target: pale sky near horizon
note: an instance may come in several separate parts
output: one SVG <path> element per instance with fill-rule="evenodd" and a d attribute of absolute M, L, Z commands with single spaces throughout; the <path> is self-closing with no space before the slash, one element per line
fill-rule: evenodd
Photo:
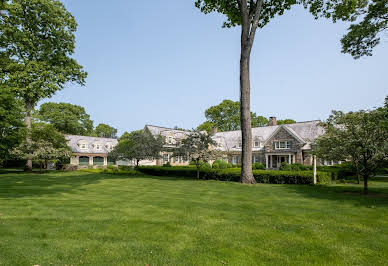
<path fill-rule="evenodd" d="M 194 0 L 113 1 L 91 0 L 61 0 L 75 17 L 79 26 L 76 35 L 76 52 L 74 56 L 89 74 L 85 86 L 69 85 L 50 99 L 43 101 L 68 102 L 83 106 L 90 115 L 95 124 L 106 123 L 118 128 L 119 134 L 142 128 L 147 124 L 171 127 L 176 126 L 191 129 L 205 121 L 204 111 L 209 107 L 218 104 L 224 99 L 239 100 L 239 48 L 240 28 L 226 29 L 221 28 L 224 17 L 218 14 L 203 15 L 194 6 Z M 376 49 L 373 56 L 355 60 L 349 55 L 341 53 L 340 39 L 346 31 L 348 24 L 332 22 L 324 19 L 316 20 L 302 7 L 295 7 L 284 15 L 275 19 L 257 33 L 251 60 L 251 110 L 266 117 L 275 116 L 279 119 L 290 118 L 300 121 L 326 119 L 333 109 L 347 111 L 371 108 L 382 105 L 388 93 L 388 35 Z"/>

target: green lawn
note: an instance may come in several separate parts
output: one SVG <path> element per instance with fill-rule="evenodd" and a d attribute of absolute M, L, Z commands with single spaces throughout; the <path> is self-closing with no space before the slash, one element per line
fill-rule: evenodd
<path fill-rule="evenodd" d="M 0 173 L 0 265 L 79 265 L 83 264 L 90 265 L 248 265 L 288 264 L 297 265 L 356 265 L 387 265 L 388 257 L 388 179 L 378 181 L 371 182 L 371 196 L 361 196 L 362 186 L 350 185 L 313 186 L 297 185 L 244 185 L 237 183 L 188 180 L 164 177 L 130 177 L 77 172 L 37 174 Z"/>

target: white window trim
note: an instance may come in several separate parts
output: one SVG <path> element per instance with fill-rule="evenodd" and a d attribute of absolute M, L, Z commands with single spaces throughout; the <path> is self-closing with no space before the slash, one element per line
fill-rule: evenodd
<path fill-rule="evenodd" d="M 275 144 L 275 149 L 277 150 L 281 150 L 290 149 L 291 147 L 290 142 L 288 141 L 276 141 Z M 284 147 L 281 147 L 281 143 L 284 143 Z"/>

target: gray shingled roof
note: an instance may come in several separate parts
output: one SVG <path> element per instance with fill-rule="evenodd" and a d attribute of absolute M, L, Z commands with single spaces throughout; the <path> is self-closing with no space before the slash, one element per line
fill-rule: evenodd
<path fill-rule="evenodd" d="M 253 140 L 258 140 L 263 143 L 269 140 L 277 130 L 283 127 L 293 135 L 302 143 L 304 143 L 303 149 L 311 149 L 310 145 L 312 141 L 324 133 L 323 128 L 319 126 L 320 120 L 316 120 L 314 121 L 300 122 L 292 124 L 252 128 L 252 134 Z M 240 129 L 235 131 L 219 132 L 214 135 L 213 138 L 218 144 L 219 149 L 226 151 L 241 151 L 241 148 L 238 147 L 238 143 L 241 142 L 241 133 Z M 181 139 L 190 134 L 190 131 L 184 131 L 163 127 L 148 125 L 145 126 L 153 135 L 170 136 L 177 140 Z M 253 151 L 258 151 L 263 150 L 263 147 L 253 147 Z"/>
<path fill-rule="evenodd" d="M 68 142 L 68 146 L 71 148 L 74 153 L 85 153 L 106 154 L 110 151 L 107 146 L 110 144 L 114 146 L 116 146 L 118 142 L 117 139 L 108 138 L 92 137 L 88 136 L 66 135 L 65 138 L 66 138 Z M 96 150 L 94 145 L 98 143 L 102 145 L 102 149 L 100 150 Z M 81 149 L 80 146 L 81 142 L 87 144 L 87 149 Z"/>

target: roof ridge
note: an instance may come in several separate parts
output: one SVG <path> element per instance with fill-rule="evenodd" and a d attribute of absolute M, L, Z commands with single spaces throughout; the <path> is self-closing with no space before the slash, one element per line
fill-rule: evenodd
<path fill-rule="evenodd" d="M 64 134 L 64 136 L 69 136 L 80 137 L 95 138 L 104 139 L 117 140 L 117 138 L 110 138 L 102 137 L 90 136 L 80 135 L 68 134 Z"/>
<path fill-rule="evenodd" d="M 152 125 L 146 124 L 145 127 L 146 127 L 150 126 L 159 128 L 172 130 L 184 132 L 189 132 L 189 130 L 183 130 L 177 129 L 166 127 Z"/>

